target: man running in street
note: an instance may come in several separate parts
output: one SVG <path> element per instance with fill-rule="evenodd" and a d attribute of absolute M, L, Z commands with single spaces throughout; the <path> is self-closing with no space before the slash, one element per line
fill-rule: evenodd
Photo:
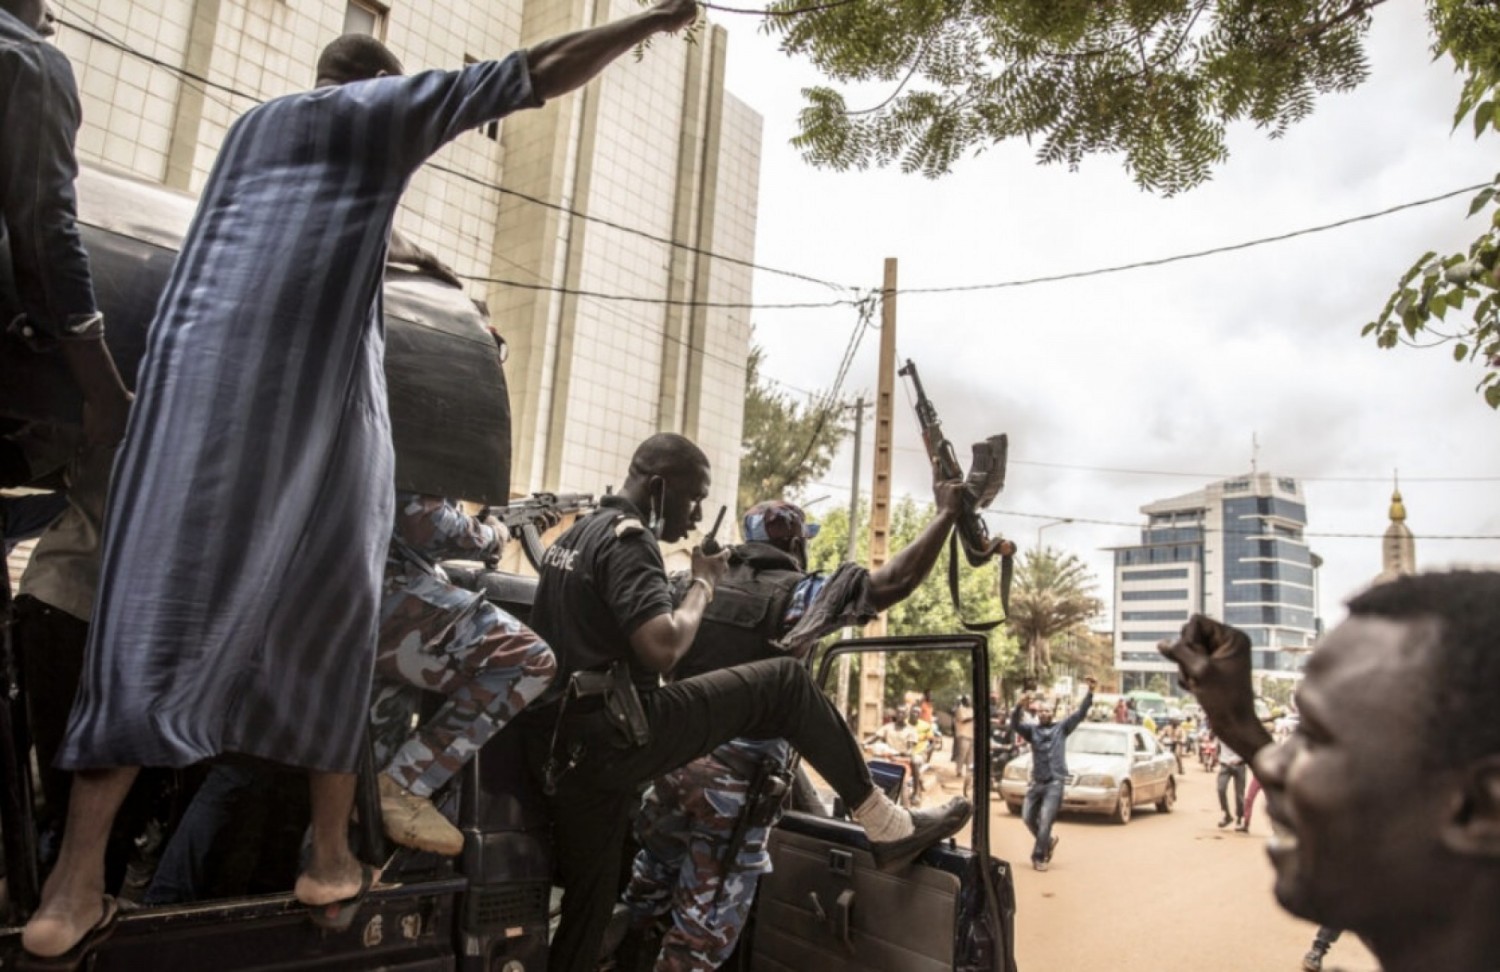
<path fill-rule="evenodd" d="M 1037 724 L 1027 724 L 1021 720 L 1031 700 L 1029 692 L 1022 695 L 1010 718 L 1012 730 L 1030 743 L 1032 750 L 1031 778 L 1022 810 L 1023 821 L 1035 839 L 1031 860 L 1035 871 L 1047 871 L 1059 839 L 1051 832 L 1061 806 L 1068 774 L 1066 759 L 1066 739 L 1082 722 L 1091 708 L 1096 679 L 1087 678 L 1088 690 L 1078 709 L 1061 723 L 1054 723 L 1054 704 L 1049 700 L 1042 701 L 1036 710 Z"/>

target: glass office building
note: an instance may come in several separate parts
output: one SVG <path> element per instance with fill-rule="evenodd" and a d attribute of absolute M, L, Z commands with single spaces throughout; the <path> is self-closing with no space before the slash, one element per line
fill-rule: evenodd
<path fill-rule="evenodd" d="M 1125 690 L 1148 687 L 1162 673 L 1176 692 L 1174 669 L 1155 649 L 1158 641 L 1175 638 L 1190 614 L 1202 613 L 1242 628 L 1252 640 L 1255 673 L 1268 676 L 1289 675 L 1300 668 L 1321 627 L 1316 614 L 1316 560 L 1303 537 L 1308 513 L 1298 480 L 1260 472 L 1207 485 L 1203 490 L 1142 506 L 1146 519 L 1139 545 L 1115 548 L 1115 660 Z"/>

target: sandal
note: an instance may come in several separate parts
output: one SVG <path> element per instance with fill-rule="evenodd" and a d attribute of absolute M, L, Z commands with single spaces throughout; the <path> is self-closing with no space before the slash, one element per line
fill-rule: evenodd
<path fill-rule="evenodd" d="M 39 956 L 23 951 L 18 959 L 16 968 L 22 972 L 74 972 L 84 966 L 98 948 L 115 930 L 120 910 L 119 902 L 111 895 L 102 895 L 103 912 L 100 918 L 71 949 L 56 956 L 49 957 Z"/>
<path fill-rule="evenodd" d="M 308 915 L 313 924 L 323 929 L 333 931 L 344 931 L 350 927 L 356 914 L 379 874 L 376 869 L 367 864 L 361 863 L 361 883 L 358 892 L 352 897 L 321 905 L 307 905 Z"/>

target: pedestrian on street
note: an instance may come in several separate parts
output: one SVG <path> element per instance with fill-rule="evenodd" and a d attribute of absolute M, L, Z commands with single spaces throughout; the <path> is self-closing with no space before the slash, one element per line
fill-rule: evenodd
<path fill-rule="evenodd" d="M 1059 839 L 1052 834 L 1052 828 L 1061 806 L 1068 773 L 1066 761 L 1066 739 L 1083 721 L 1091 707 L 1096 681 L 1093 677 L 1086 679 L 1088 690 L 1079 708 L 1061 723 L 1054 723 L 1054 703 L 1049 699 L 1043 701 L 1036 710 L 1037 723 L 1031 725 L 1023 721 L 1023 712 L 1031 701 L 1030 693 L 1023 693 L 1011 716 L 1011 729 L 1031 744 L 1033 761 L 1030 781 L 1023 806 L 1022 819 L 1035 839 L 1031 859 L 1035 871 L 1047 871 Z"/>
<path fill-rule="evenodd" d="M 1318 928 L 1311 947 L 1302 960 L 1302 966 L 1303 972 L 1322 972 L 1324 959 L 1332 944 L 1336 942 L 1341 936 L 1343 930 L 1325 925 Z"/>
<path fill-rule="evenodd" d="M 1246 764 L 1244 759 L 1221 740 L 1219 748 L 1219 763 L 1217 777 L 1217 794 L 1222 813 L 1222 817 L 1217 826 L 1222 829 L 1233 823 L 1237 828 L 1244 829 L 1245 808 L 1244 799 L 1246 780 Z M 1233 814 L 1231 814 L 1227 793 L 1232 781 L 1234 792 Z"/>
<path fill-rule="evenodd" d="M 967 694 L 959 696 L 953 712 L 954 736 L 954 744 L 952 757 L 956 773 L 961 778 L 968 776 L 972 768 L 970 764 L 972 760 L 975 716 L 973 707 Z"/>

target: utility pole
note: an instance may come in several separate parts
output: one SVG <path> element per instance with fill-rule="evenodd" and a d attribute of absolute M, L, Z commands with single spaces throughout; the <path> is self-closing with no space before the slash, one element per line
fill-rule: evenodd
<path fill-rule="evenodd" d="M 854 403 L 853 458 L 851 481 L 851 492 L 848 519 L 848 540 L 845 561 L 851 563 L 858 562 L 858 536 L 857 531 L 860 490 L 858 484 L 861 467 L 862 430 L 865 401 L 862 396 Z M 841 715 L 848 713 L 852 655 L 844 654 L 839 659 L 837 674 L 837 704 Z M 850 629 L 846 629 L 846 638 Z"/>
<path fill-rule="evenodd" d="M 894 257 L 884 261 L 884 277 L 881 302 L 881 334 L 875 424 L 874 466 L 870 544 L 870 570 L 878 570 L 888 560 L 893 438 L 894 386 L 895 382 L 897 262 Z M 874 733 L 883 722 L 885 655 L 877 653 L 867 653 L 862 657 L 859 727 L 861 737 Z M 883 637 L 886 633 L 886 617 L 883 613 L 865 629 L 868 637 Z"/>
<path fill-rule="evenodd" d="M 855 414 L 853 436 L 853 457 L 849 511 L 849 531 L 846 555 L 846 561 L 855 562 L 858 557 L 857 529 L 859 500 L 860 494 L 858 483 L 861 467 L 862 431 L 864 411 L 866 404 L 862 395 L 853 406 Z"/>

